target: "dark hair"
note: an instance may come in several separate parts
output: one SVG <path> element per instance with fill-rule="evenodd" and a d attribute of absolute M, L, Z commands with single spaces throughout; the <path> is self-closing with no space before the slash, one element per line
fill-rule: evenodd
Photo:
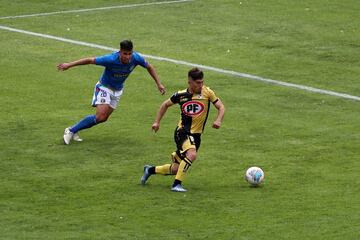
<path fill-rule="evenodd" d="M 190 71 L 189 69 L 188 76 L 189 77 L 193 80 L 198 80 L 203 79 L 204 75 L 202 71 L 203 70 L 199 70 L 201 69 L 194 67 L 196 68 L 192 68 Z"/>
<path fill-rule="evenodd" d="M 120 50 L 132 51 L 133 49 L 133 44 L 131 40 L 124 40 L 120 42 Z"/>

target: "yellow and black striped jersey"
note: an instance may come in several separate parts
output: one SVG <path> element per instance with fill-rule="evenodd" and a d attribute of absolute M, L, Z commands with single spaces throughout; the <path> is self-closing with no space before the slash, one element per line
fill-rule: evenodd
<path fill-rule="evenodd" d="M 196 133 L 202 133 L 204 129 L 208 115 L 210 107 L 210 102 L 214 104 L 218 101 L 218 99 L 213 90 L 212 90 L 204 85 L 202 89 L 200 94 L 190 93 L 187 89 L 179 91 L 173 94 L 170 100 L 174 103 L 180 104 L 181 116 L 178 126 L 183 128 L 187 131 L 193 134 Z"/>

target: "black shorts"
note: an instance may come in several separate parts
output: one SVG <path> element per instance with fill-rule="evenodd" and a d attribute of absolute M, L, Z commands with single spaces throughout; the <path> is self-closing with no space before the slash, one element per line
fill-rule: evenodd
<path fill-rule="evenodd" d="M 201 143 L 201 134 L 197 133 L 198 134 L 192 134 L 184 129 L 183 128 L 179 128 L 177 127 L 174 132 L 174 138 L 177 148 L 177 149 L 181 154 L 185 152 L 190 149 L 196 149 L 197 152 L 199 148 Z"/>

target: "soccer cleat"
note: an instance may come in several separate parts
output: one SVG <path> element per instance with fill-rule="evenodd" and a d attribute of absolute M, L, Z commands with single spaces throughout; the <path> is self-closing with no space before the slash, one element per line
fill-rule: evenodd
<path fill-rule="evenodd" d="M 181 184 L 177 184 L 177 185 L 172 187 L 171 190 L 171 191 L 178 192 L 186 192 L 187 190 L 182 187 Z"/>
<path fill-rule="evenodd" d="M 71 140 L 72 140 L 74 133 L 73 134 L 70 130 L 70 127 L 69 127 L 65 129 L 63 139 L 65 144 L 68 145 L 69 145 Z"/>
<path fill-rule="evenodd" d="M 72 139 L 75 141 L 80 142 L 84 140 L 82 139 L 81 139 L 78 133 L 74 133 Z"/>
<path fill-rule="evenodd" d="M 147 165 L 145 165 L 144 168 L 144 173 L 142 177 L 141 178 L 141 184 L 144 185 L 146 184 L 146 182 L 151 175 L 151 172 L 150 174 L 149 169 L 153 166 Z"/>

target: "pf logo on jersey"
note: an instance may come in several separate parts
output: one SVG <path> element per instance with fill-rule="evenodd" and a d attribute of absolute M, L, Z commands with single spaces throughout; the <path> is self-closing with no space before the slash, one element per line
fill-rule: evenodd
<path fill-rule="evenodd" d="M 205 107 L 203 103 L 196 101 L 188 101 L 182 105 L 182 112 L 187 115 L 190 116 L 192 116 L 200 114 L 203 112 Z"/>

